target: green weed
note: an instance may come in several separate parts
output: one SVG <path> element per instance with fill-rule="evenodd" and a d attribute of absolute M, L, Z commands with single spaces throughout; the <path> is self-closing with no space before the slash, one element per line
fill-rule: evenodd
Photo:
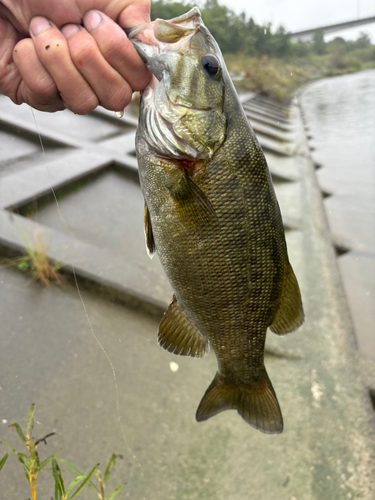
<path fill-rule="evenodd" d="M 56 433 L 51 433 L 37 440 L 33 437 L 35 404 L 32 404 L 29 413 L 25 431 L 24 433 L 19 424 L 15 423 L 9 426 L 14 428 L 26 448 L 26 453 L 18 452 L 7 442 L 3 441 L 10 451 L 18 460 L 21 464 L 30 487 L 31 495 L 31 500 L 37 500 L 37 480 L 40 473 L 50 464 L 50 470 L 52 474 L 54 482 L 54 500 L 71 500 L 78 495 L 81 490 L 87 485 L 96 492 L 96 496 L 101 500 L 114 500 L 118 495 L 125 484 L 124 482 L 114 490 L 106 497 L 107 484 L 113 467 L 117 458 L 122 458 L 122 456 L 113 454 L 110 458 L 103 477 L 99 469 L 99 464 L 97 464 L 86 474 L 82 472 L 72 464 L 66 460 L 60 458 L 60 463 L 74 474 L 73 478 L 66 486 L 63 476 L 63 471 L 57 459 L 58 452 L 51 454 L 41 462 L 38 452 L 38 445 L 42 442 L 47 444 L 47 439 L 53 436 Z M 2 470 L 8 458 L 8 453 L 0 461 L 0 471 Z M 92 481 L 92 477 L 96 479 L 97 485 Z"/>
<path fill-rule="evenodd" d="M 3 267 L 16 267 L 19 271 L 32 275 L 33 280 L 42 282 L 44 285 L 48 285 L 52 282 L 56 284 L 60 285 L 64 282 L 64 278 L 59 271 L 61 264 L 57 262 L 52 262 L 48 259 L 44 245 L 40 238 L 36 236 L 36 240 L 34 244 L 30 241 L 26 234 L 23 234 L 26 244 L 26 254 L 20 257 L 2 259 L 0 263 Z"/>

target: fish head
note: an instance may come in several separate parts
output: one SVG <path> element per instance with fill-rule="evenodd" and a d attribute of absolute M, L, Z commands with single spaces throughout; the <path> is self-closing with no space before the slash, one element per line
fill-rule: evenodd
<path fill-rule="evenodd" d="M 129 38 L 153 75 L 151 82 L 142 95 L 140 118 L 140 127 L 142 135 L 151 148 L 159 155 L 182 160 L 194 161 L 200 159 L 210 159 L 224 141 L 226 132 L 226 119 L 224 111 L 224 83 L 223 74 L 226 70 L 223 58 L 217 44 L 203 23 L 199 9 L 195 7 L 186 14 L 168 21 L 158 19 L 150 23 L 131 29 L 128 33 Z"/>

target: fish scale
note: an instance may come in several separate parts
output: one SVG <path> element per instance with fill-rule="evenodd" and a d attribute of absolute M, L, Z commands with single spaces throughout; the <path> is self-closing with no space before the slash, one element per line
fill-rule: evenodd
<path fill-rule="evenodd" d="M 198 408 L 196 417 L 198 421 L 206 420 L 224 410 L 236 409 L 247 423 L 266 433 L 280 433 L 284 426 L 277 398 L 264 366 L 264 349 L 267 327 L 281 335 L 297 328 L 303 322 L 303 309 L 298 284 L 289 262 L 280 212 L 264 155 L 243 111 L 217 45 L 202 22 L 197 8 L 184 15 L 169 21 L 156 21 L 132 30 L 128 36 L 155 76 L 141 100 L 140 119 L 136 141 L 140 180 L 145 200 L 145 224 L 146 244 L 151 255 L 155 249 L 175 293 L 159 327 L 158 340 L 163 348 L 175 354 L 203 357 L 212 348 L 218 360 L 218 369 Z M 174 145 L 173 155 L 169 146 L 172 140 Z M 151 129 L 157 122 L 158 131 Z M 150 34 L 154 28 L 154 39 Z M 158 113 L 164 117 L 156 119 Z"/>

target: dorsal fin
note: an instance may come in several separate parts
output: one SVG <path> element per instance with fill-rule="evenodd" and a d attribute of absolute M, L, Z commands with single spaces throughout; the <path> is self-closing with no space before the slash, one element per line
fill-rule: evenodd
<path fill-rule="evenodd" d="M 288 263 L 287 269 L 283 280 L 280 304 L 272 323 L 270 326 L 271 331 L 279 335 L 283 335 L 293 331 L 299 327 L 304 322 L 304 314 L 301 296 L 298 283 L 292 268 L 290 264 Z"/>
<path fill-rule="evenodd" d="M 158 336 L 158 344 L 164 349 L 174 354 L 178 355 L 196 357 L 204 357 L 209 351 L 209 343 L 199 332 L 189 320 L 179 305 L 174 294 L 171 303 L 166 311 L 159 327 Z"/>
<path fill-rule="evenodd" d="M 152 258 L 156 252 L 156 247 L 153 235 L 151 220 L 149 211 L 146 203 L 145 201 L 144 208 L 144 229 L 146 248 L 149 255 L 151 259 L 153 259 Z"/>

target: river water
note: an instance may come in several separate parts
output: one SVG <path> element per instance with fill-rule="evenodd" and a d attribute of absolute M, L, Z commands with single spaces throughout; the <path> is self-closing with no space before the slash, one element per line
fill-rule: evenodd
<path fill-rule="evenodd" d="M 348 299 L 357 337 L 359 349 L 367 355 L 375 358 L 375 70 L 369 70 L 360 73 L 327 79 L 309 85 L 301 95 L 301 103 L 314 162 L 322 167 L 316 172 L 323 192 L 330 195 L 323 200 L 334 241 L 339 248 L 350 250 L 338 257 L 344 286 Z"/>

